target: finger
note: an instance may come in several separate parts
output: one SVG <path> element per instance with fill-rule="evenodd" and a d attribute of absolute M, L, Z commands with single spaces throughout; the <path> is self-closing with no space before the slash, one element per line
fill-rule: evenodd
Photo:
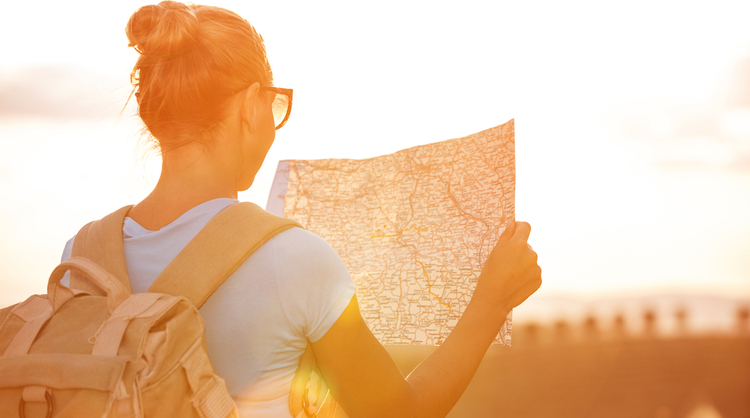
<path fill-rule="evenodd" d="M 527 295 L 525 296 L 524 301 L 539 290 L 541 288 L 542 282 L 541 276 L 540 276 L 530 281 L 525 287 L 524 285 L 523 294 Z"/>
<path fill-rule="evenodd" d="M 512 294 L 511 299 L 513 307 L 515 308 L 526 300 L 540 288 L 542 284 L 541 269 L 538 270 L 538 275 L 523 285 Z"/>
<path fill-rule="evenodd" d="M 527 241 L 531 231 L 531 225 L 526 222 L 515 222 L 515 230 L 512 238 L 515 240 L 521 240 L 525 242 Z"/>

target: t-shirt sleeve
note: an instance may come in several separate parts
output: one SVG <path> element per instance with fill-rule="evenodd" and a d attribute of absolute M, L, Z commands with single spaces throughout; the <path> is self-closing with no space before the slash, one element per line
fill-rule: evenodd
<path fill-rule="evenodd" d="M 72 248 L 75 237 L 74 235 L 73 237 L 68 240 L 65 245 L 61 258 L 61 262 L 63 262 L 71 257 L 72 252 Z"/>
<path fill-rule="evenodd" d="M 70 258 L 72 253 L 72 248 L 75 237 L 75 236 L 68 240 L 63 250 L 61 258 L 61 262 L 63 262 Z M 66 272 L 61 282 L 65 286 L 70 287 L 70 273 Z"/>
<path fill-rule="evenodd" d="M 289 323 L 295 332 L 313 342 L 317 341 L 328 331 L 348 305 L 355 294 L 356 288 L 343 262 L 333 248 L 324 240 L 311 232 L 298 228 L 293 228 L 279 234 L 268 242 L 273 246 L 275 273 L 282 308 Z"/>

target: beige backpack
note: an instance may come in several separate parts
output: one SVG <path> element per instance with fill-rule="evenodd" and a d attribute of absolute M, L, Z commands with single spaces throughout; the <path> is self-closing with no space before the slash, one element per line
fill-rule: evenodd
<path fill-rule="evenodd" d="M 0 401 L 0 417 L 41 418 L 126 417 L 130 418 L 175 417 L 216 418 L 237 417 L 238 413 L 222 379 L 216 375 L 207 356 L 203 322 L 197 310 L 208 298 L 250 255 L 275 234 L 300 225 L 291 220 L 273 215 L 250 203 L 238 203 L 228 207 L 215 216 L 163 271 L 146 293 L 131 294 L 122 244 L 122 225 L 130 205 L 83 227 L 76 236 L 72 257 L 56 267 L 50 278 L 46 295 L 33 295 L 24 302 L 0 310 Z M 296 372 L 290 399 L 290 410 L 295 417 L 327 416 L 333 409 L 323 404 L 328 392 L 317 369 L 309 345 Z M 67 270 L 71 272 L 71 288 L 59 284 Z"/>

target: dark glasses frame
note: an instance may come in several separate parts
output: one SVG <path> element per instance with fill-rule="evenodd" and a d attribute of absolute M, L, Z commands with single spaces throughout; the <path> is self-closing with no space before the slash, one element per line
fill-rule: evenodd
<path fill-rule="evenodd" d="M 260 86 L 260 89 L 273 92 L 287 96 L 288 100 L 288 105 L 284 119 L 274 128 L 277 130 L 284 126 L 289 118 L 291 112 L 293 100 L 293 89 L 281 88 L 277 87 L 265 86 Z"/>

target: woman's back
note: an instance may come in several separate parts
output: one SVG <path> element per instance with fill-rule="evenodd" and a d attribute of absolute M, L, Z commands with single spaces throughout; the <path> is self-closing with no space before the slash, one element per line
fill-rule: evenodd
<path fill-rule="evenodd" d="M 293 376 L 309 340 L 316 341 L 323 336 L 344 310 L 356 290 L 345 267 L 331 247 L 317 236 L 299 228 L 292 228 L 273 237 L 248 258 L 207 301 L 199 311 L 205 322 L 209 356 L 218 375 L 226 381 L 229 392 L 237 403 L 242 416 L 265 417 L 289 416 L 288 396 Z M 215 199 L 192 208 L 173 222 L 157 231 L 148 231 L 130 218 L 126 218 L 123 230 L 125 255 L 132 292 L 145 292 L 165 267 L 214 215 L 237 201 L 232 199 Z M 69 258 L 72 239 L 66 247 L 63 259 Z"/>

